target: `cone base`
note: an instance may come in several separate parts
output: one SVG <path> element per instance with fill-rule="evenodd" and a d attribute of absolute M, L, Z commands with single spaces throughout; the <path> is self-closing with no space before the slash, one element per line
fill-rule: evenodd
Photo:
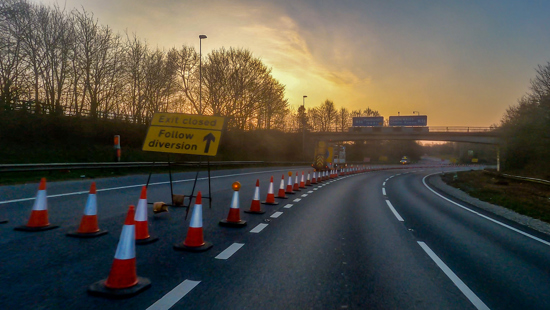
<path fill-rule="evenodd" d="M 121 289 L 112 289 L 105 286 L 106 278 L 93 284 L 88 287 L 88 292 L 90 295 L 108 298 L 113 299 L 119 299 L 128 298 L 136 295 L 147 289 L 151 286 L 151 282 L 148 278 L 137 277 L 138 283 L 132 287 Z"/>
<path fill-rule="evenodd" d="M 15 227 L 14 230 L 21 231 L 35 232 L 49 230 L 54 229 L 60 227 L 57 225 L 51 225 L 39 227 L 34 227 L 23 225 L 21 226 Z"/>
<path fill-rule="evenodd" d="M 270 205 L 277 205 L 280 203 L 278 202 L 270 202 L 262 201 L 261 204 Z"/>
<path fill-rule="evenodd" d="M 225 227 L 244 227 L 247 225 L 246 221 L 242 220 L 241 220 L 237 222 L 232 222 L 225 220 L 227 219 L 222 219 L 221 221 L 220 219 L 219 225 Z"/>
<path fill-rule="evenodd" d="M 8 220 L 0 220 L 0 224 L 8 223 Z"/>
<path fill-rule="evenodd" d="M 154 237 L 150 236 L 150 237 L 143 239 L 136 239 L 135 241 L 136 245 L 144 245 L 152 243 L 158 241 L 159 239 L 158 237 Z"/>
<path fill-rule="evenodd" d="M 274 197 L 280 199 L 288 199 L 288 197 L 284 196 L 283 197 L 279 196 Z"/>
<path fill-rule="evenodd" d="M 285 194 L 289 195 L 288 194 L 292 195 L 297 193 L 293 192 L 287 192 L 289 191 L 285 192 Z"/>
<path fill-rule="evenodd" d="M 184 245 L 183 242 L 178 244 L 173 245 L 173 249 L 176 250 L 180 251 L 197 252 L 201 252 L 209 250 L 211 247 L 212 249 L 213 244 L 209 242 L 205 242 L 204 245 L 196 247 L 192 247 Z"/>
<path fill-rule="evenodd" d="M 67 233 L 66 235 L 70 237 L 81 238 L 93 238 L 101 236 L 106 234 L 109 232 L 106 230 L 98 230 L 100 231 L 89 233 L 81 233 L 77 232 Z"/>
<path fill-rule="evenodd" d="M 251 214 L 263 214 L 267 211 L 262 210 L 256 211 L 248 210 L 244 210 L 243 212 Z"/>

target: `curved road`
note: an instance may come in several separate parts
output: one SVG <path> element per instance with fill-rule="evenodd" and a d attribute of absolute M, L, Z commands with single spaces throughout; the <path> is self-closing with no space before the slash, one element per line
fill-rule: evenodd
<path fill-rule="evenodd" d="M 267 212 L 261 216 L 243 213 L 251 204 L 256 178 L 261 181 L 261 200 L 265 199 L 269 177 L 274 176 L 276 190 L 282 176 L 289 168 L 251 169 L 218 171 L 212 174 L 213 199 L 212 209 L 205 201 L 203 209 L 205 239 L 215 244 L 211 250 L 201 253 L 176 252 L 171 247 L 185 238 L 188 222 L 184 220 L 185 210 L 171 208 L 169 213 L 153 215 L 149 208 L 150 234 L 159 237 L 159 242 L 137 247 L 137 274 L 151 279 L 152 287 L 137 296 L 123 300 L 111 300 L 89 296 L 86 292 L 87 286 L 108 276 L 128 204 L 136 204 L 141 186 L 146 180 L 146 176 L 139 176 L 96 180 L 98 187 L 98 214 L 100 228 L 109 230 L 109 234 L 95 239 L 68 239 L 65 234 L 76 229 L 82 213 L 90 181 L 48 183 L 50 223 L 62 226 L 58 229 L 37 233 L 26 233 L 12 230 L 27 221 L 37 184 L 0 187 L 0 214 L 11 222 L 0 225 L 2 254 L 0 258 L 0 309 L 114 309 L 121 308 L 146 309 L 313 309 L 549 309 L 550 292 L 548 260 L 550 256 L 549 237 L 460 202 L 452 202 L 443 194 L 430 190 L 428 175 L 441 172 L 443 168 L 409 167 L 404 169 L 375 171 L 343 177 L 303 190 L 274 206 L 261 205 Z M 232 195 L 231 183 L 238 180 L 243 185 L 240 194 L 241 218 L 249 223 L 243 228 L 218 227 L 218 221 L 227 216 Z M 167 175 L 156 175 L 148 192 L 149 202 L 169 199 Z M 190 192 L 193 174 L 183 173 L 175 176 L 175 193 Z M 204 193 L 208 185 L 203 179 L 197 186 Z"/>

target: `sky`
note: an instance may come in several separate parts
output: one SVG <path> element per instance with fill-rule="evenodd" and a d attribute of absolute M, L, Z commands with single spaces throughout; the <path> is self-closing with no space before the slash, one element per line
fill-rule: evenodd
<path fill-rule="evenodd" d="M 286 96 L 294 109 L 305 103 L 306 108 L 318 106 L 328 99 L 333 101 L 337 108 L 344 107 L 350 110 L 371 108 L 380 112 L 382 116 L 412 115 L 414 110 L 428 117 L 428 126 L 473 126 L 486 127 L 499 123 L 507 108 L 529 91 L 529 81 L 536 76 L 535 67 L 550 62 L 550 0 L 463 0 L 459 1 L 437 0 L 337 0 L 333 1 L 317 0 L 113 0 L 30 0 L 37 3 L 57 3 L 68 10 L 83 7 L 104 24 L 123 34 L 127 31 L 148 42 L 149 46 L 167 49 L 184 45 L 199 48 L 199 34 L 209 37 L 201 42 L 203 55 L 214 49 L 234 47 L 248 49 L 273 70 L 273 76 L 286 86 Z"/>

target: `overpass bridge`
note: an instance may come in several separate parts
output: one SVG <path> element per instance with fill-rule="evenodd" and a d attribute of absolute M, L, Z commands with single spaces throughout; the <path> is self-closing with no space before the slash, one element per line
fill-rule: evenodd
<path fill-rule="evenodd" d="M 329 142 L 348 141 L 381 140 L 418 140 L 435 141 L 458 142 L 472 143 L 494 145 L 496 146 L 497 156 L 497 171 L 500 171 L 500 146 L 503 142 L 500 131 L 495 128 L 489 127 L 468 127 L 464 126 L 458 127 L 387 127 L 350 127 L 348 132 L 312 132 L 308 133 L 308 138 L 314 141 L 325 141 Z"/>
<path fill-rule="evenodd" d="M 418 140 L 437 141 L 460 142 L 497 145 L 502 144 L 500 132 L 494 128 L 486 127 L 466 127 L 461 127 L 350 127 L 348 132 L 311 132 L 307 134 L 310 139 L 326 141 L 352 141 L 375 140 Z"/>

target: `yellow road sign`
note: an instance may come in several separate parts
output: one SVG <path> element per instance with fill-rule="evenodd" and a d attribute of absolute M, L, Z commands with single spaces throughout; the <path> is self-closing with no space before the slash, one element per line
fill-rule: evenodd
<path fill-rule="evenodd" d="M 197 155 L 216 156 L 220 142 L 224 121 L 224 117 L 217 117 L 197 115 L 192 115 L 172 113 L 155 113 L 153 119 L 146 136 L 143 146 L 143 151 L 151 151 L 169 153 L 190 154 Z"/>
<path fill-rule="evenodd" d="M 155 113 L 152 119 L 151 126 L 166 126 L 170 127 L 191 128 L 212 130 L 216 130 L 220 131 L 223 129 L 224 121 L 224 117 L 209 116 L 197 115 L 193 115 L 178 113 Z"/>

